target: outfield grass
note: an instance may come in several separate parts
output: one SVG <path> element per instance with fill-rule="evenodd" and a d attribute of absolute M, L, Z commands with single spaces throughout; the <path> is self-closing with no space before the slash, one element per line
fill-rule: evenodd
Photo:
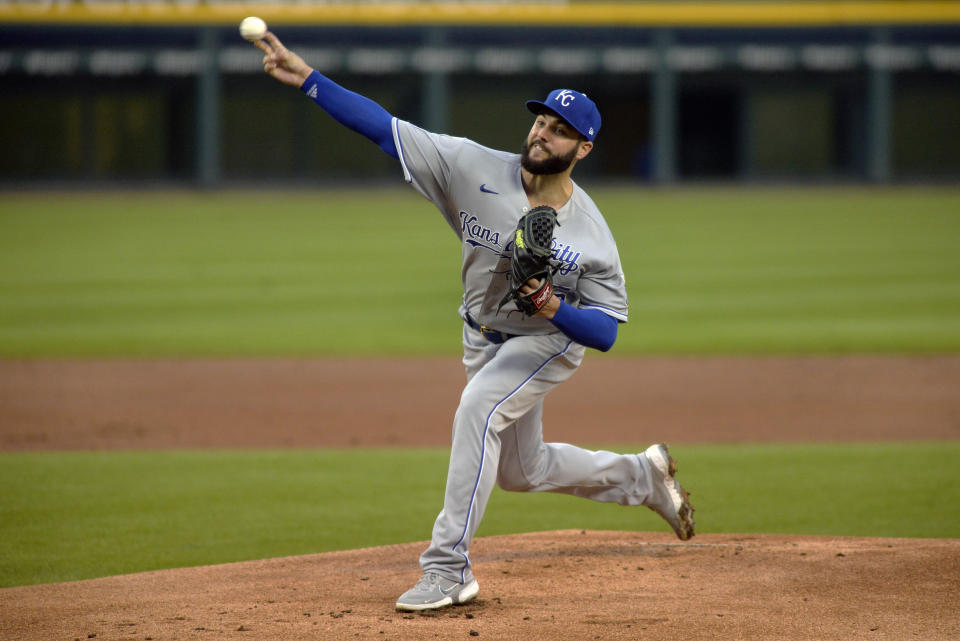
<path fill-rule="evenodd" d="M 447 450 L 389 450 L 385 449 L 246 452 L 62 453 L 0 454 L 0 586 L 53 582 L 166 568 L 313 553 L 428 539 L 432 523 L 441 506 Z M 909 537 L 960 537 L 960 474 L 957 470 L 960 442 L 937 443 L 720 446 L 674 446 L 682 480 L 692 491 L 699 531 Z M 516 494 L 496 491 L 478 535 L 573 528 L 664 531 L 667 526 L 649 510 L 596 503 L 567 496 Z M 636 451 L 640 447 L 622 447 L 617 451 Z"/>
<path fill-rule="evenodd" d="M 459 255 L 458 242 L 431 206 L 409 189 L 301 192 L 6 194 L 0 201 L 0 357 L 92 357 L 458 354 Z M 616 353 L 720 353 L 955 352 L 960 350 L 960 189 L 715 189 L 651 190 L 590 189 L 618 239 L 631 301 L 631 322 L 622 328 Z M 436 450 L 0 454 L 0 586 L 60 581 L 138 571 L 425 540 L 442 499 L 447 452 Z M 959 442 L 935 444 L 677 447 L 683 481 L 693 489 L 700 531 L 889 536 L 960 537 Z M 531 496 L 497 492 L 481 527 L 480 535 L 565 528 L 664 530 L 653 513 L 551 495 Z"/>
<path fill-rule="evenodd" d="M 433 207 L 408 188 L 298 192 L 5 194 L 0 206 L 0 357 L 455 354 L 459 352 L 460 247 Z M 627 277 L 632 322 L 622 328 L 616 353 L 747 353 L 936 352 L 960 350 L 960 190 L 920 188 L 702 189 L 657 190 L 590 188 L 617 237 Z"/>

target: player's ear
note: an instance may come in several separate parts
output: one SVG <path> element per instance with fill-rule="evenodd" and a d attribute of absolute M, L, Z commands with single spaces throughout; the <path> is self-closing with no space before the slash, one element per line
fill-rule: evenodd
<path fill-rule="evenodd" d="M 593 147 L 593 142 L 587 140 L 583 140 L 579 143 L 579 147 L 576 156 L 577 160 L 581 160 L 589 154 Z"/>

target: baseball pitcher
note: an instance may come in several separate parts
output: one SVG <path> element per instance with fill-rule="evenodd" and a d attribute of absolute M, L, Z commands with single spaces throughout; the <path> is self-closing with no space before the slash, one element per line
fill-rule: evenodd
<path fill-rule="evenodd" d="M 337 121 L 368 138 L 399 161 L 405 181 L 436 206 L 461 243 L 464 296 L 458 312 L 463 321 L 463 358 L 467 380 L 455 418 L 443 508 L 433 526 L 431 543 L 419 559 L 423 577 L 396 601 L 397 610 L 428 610 L 471 601 L 479 591 L 468 550 L 495 484 L 509 491 L 561 493 L 629 506 L 647 506 L 663 517 L 682 541 L 694 535 L 693 507 L 675 477 L 675 464 L 665 445 L 655 444 L 640 454 L 620 454 L 543 441 L 541 420 L 544 398 L 577 370 L 588 347 L 607 352 L 616 340 L 619 324 L 628 321 L 627 294 L 616 243 L 603 217 L 589 196 L 571 178 L 572 169 L 590 154 L 602 122 L 597 106 L 584 94 L 570 89 L 554 89 L 545 99 L 526 102 L 534 120 L 518 154 L 489 149 L 467 139 L 432 133 L 392 116 L 373 101 L 349 91 L 309 67 L 298 55 L 286 49 L 272 32 L 254 44 L 264 52 L 264 71 L 283 83 L 299 88 Z"/>

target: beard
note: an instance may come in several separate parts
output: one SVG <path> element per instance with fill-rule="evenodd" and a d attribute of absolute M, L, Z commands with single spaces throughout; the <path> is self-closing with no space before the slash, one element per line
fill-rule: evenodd
<path fill-rule="evenodd" d="M 528 140 L 524 140 L 521 149 L 521 164 L 523 168 L 532 174 L 537 175 L 548 175 L 561 173 L 567 170 L 573 162 L 577 152 L 577 147 L 575 147 L 567 154 L 562 156 L 550 155 L 545 159 L 539 161 L 531 159 L 529 153 L 529 144 Z"/>

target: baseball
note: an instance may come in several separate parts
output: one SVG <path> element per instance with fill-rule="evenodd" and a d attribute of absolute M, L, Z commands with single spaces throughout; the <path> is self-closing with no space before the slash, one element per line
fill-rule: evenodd
<path fill-rule="evenodd" d="M 247 40 L 252 42 L 262 39 L 266 33 L 267 27 L 266 23 L 260 17 L 251 16 L 243 19 L 239 27 L 239 31 L 242 37 Z"/>

